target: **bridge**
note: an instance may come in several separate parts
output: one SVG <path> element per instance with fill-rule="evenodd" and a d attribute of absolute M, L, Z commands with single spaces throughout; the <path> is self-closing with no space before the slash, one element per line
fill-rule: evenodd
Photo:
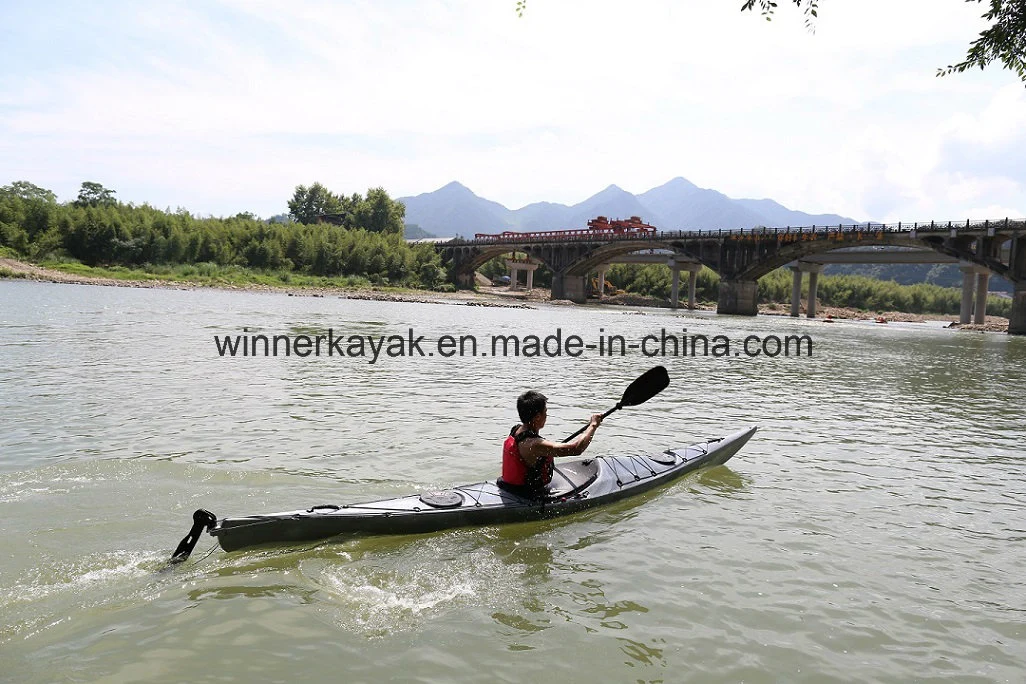
<path fill-rule="evenodd" d="M 757 313 L 757 279 L 788 264 L 795 272 L 792 294 L 792 315 L 797 315 L 802 275 L 809 272 L 809 315 L 814 317 L 817 276 L 825 263 L 863 259 L 849 248 L 876 246 L 891 248 L 891 253 L 908 252 L 901 258 L 959 263 L 963 273 L 962 321 L 969 322 L 975 298 L 976 319 L 982 321 L 990 274 L 1002 276 L 1015 285 L 1009 333 L 1026 335 L 1026 220 L 978 221 L 848 225 L 726 230 L 668 231 L 595 236 L 576 234 L 563 237 L 508 234 L 488 238 L 456 239 L 436 244 L 457 285 L 471 286 L 475 270 L 494 257 L 513 252 L 524 253 L 534 262 L 545 264 L 553 273 L 552 298 L 584 302 L 587 296 L 587 275 L 639 251 L 661 250 L 673 273 L 673 300 L 676 304 L 680 270 L 690 271 L 689 303 L 693 306 L 694 279 L 703 265 L 720 275 L 718 314 L 753 315 Z"/>

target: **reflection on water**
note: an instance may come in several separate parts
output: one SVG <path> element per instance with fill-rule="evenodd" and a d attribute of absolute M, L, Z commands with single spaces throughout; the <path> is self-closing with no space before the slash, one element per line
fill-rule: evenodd
<path fill-rule="evenodd" d="M 625 661 L 625 665 L 632 665 L 632 660 L 643 665 L 650 666 L 666 667 L 666 662 L 663 655 L 666 642 L 666 639 L 657 639 L 653 642 L 662 644 L 664 648 L 658 648 L 651 645 L 629 639 L 619 638 L 621 644 L 620 649 L 631 660 Z"/>
<path fill-rule="evenodd" d="M 701 681 L 1018 681 L 1026 645 L 1023 623 L 1026 475 L 1023 465 L 1022 387 L 1026 386 L 1026 339 L 901 326 L 833 326 L 790 318 L 678 317 L 663 311 L 636 317 L 614 309 L 541 307 L 531 311 L 213 292 L 172 292 L 0 282 L 0 534 L 9 543 L 0 557 L 0 666 L 11 681 L 262 680 L 330 679 L 477 682 L 484 672 L 496 680 Z M 627 454 L 686 444 L 757 423 L 762 429 L 728 466 L 703 471 L 641 497 L 557 520 L 400 538 L 374 538 L 227 554 L 201 545 L 192 562 L 158 573 L 198 507 L 225 516 L 294 509 L 318 503 L 369 500 L 495 478 L 517 393 L 535 387 L 550 396 L 549 436 L 569 435 L 592 413 L 613 405 L 628 382 L 655 362 L 647 358 L 515 359 L 222 359 L 213 347 L 214 334 L 399 334 L 524 333 L 634 336 L 683 326 L 696 335 L 809 334 L 816 340 L 813 359 L 665 359 L 672 386 L 648 404 L 616 413 L 601 427 L 592 451 Z"/>
<path fill-rule="evenodd" d="M 696 494 L 711 494 L 731 498 L 748 492 L 752 483 L 752 479 L 734 471 L 728 466 L 722 466 L 701 471 L 696 474 L 689 491 Z"/>

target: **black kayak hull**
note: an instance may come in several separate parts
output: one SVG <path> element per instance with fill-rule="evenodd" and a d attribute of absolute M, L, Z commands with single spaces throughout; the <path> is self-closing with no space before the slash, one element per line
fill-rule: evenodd
<path fill-rule="evenodd" d="M 447 490 L 366 503 L 340 505 L 328 504 L 301 510 L 262 515 L 224 518 L 209 527 L 209 532 L 226 552 L 259 545 L 315 542 L 336 537 L 345 538 L 376 535 L 421 534 L 462 527 L 503 524 L 541 520 L 573 513 L 637 495 L 673 481 L 689 472 L 723 464 L 747 443 L 757 429 L 753 426 L 722 438 L 643 456 L 605 456 L 557 463 L 549 493 L 545 498 L 530 498 L 506 491 L 493 482 L 483 482 Z"/>

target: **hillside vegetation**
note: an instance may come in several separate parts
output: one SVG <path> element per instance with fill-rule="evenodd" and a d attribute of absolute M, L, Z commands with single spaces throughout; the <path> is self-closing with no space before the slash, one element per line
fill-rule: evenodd
<path fill-rule="evenodd" d="M 438 254 L 430 245 L 410 245 L 403 240 L 403 204 L 391 200 L 382 188 L 370 190 L 366 198 L 354 195 L 337 204 L 340 224 L 295 222 L 269 223 L 245 212 L 228 218 L 197 218 L 182 208 L 174 211 L 122 203 L 114 200 L 114 192 L 94 183 L 85 183 L 76 201 L 58 203 L 53 192 L 23 181 L 0 188 L 0 246 L 32 260 L 54 264 L 75 261 L 90 267 L 126 268 L 161 274 L 172 273 L 176 267 L 193 266 L 208 277 L 222 273 L 238 278 L 248 272 L 255 274 L 302 275 L 314 277 L 363 279 L 372 284 L 432 288 L 442 286 L 446 278 Z M 295 197 L 309 199 L 311 189 L 300 186 Z M 306 216 L 312 211 L 307 201 Z"/>
<path fill-rule="evenodd" d="M 883 281 L 863 276 L 839 275 L 819 277 L 816 299 L 823 305 L 858 309 L 877 312 L 890 311 L 952 315 L 960 312 L 961 290 L 929 284 L 902 285 L 892 281 Z M 607 279 L 616 286 L 637 294 L 668 299 L 672 286 L 671 270 L 666 265 L 646 265 L 618 264 L 608 270 Z M 787 269 L 779 269 L 763 277 L 758 282 L 759 302 L 790 304 L 792 281 L 792 273 Z M 719 276 L 708 269 L 703 269 L 697 277 L 696 294 L 699 301 L 714 302 L 718 299 Z M 1012 300 L 992 296 L 988 298 L 988 314 L 1008 317 Z M 803 299 L 808 296 L 808 279 L 804 278 L 802 292 Z M 680 297 L 686 297 L 686 280 L 682 278 Z"/>

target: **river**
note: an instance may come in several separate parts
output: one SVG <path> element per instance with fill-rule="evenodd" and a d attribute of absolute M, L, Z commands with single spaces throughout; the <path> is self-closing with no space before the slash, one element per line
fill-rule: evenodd
<path fill-rule="evenodd" d="M 535 310 L 365 301 L 212 290 L 160 290 L 0 281 L 0 679 L 14 682 L 97 681 L 740 682 L 1021 682 L 1026 655 L 1026 427 L 1026 338 L 950 331 L 925 324 L 827 323 L 779 317 L 744 318 L 617 308 L 537 305 Z M 519 392 L 534 387 L 550 397 L 548 435 L 556 439 L 578 429 L 590 413 L 610 408 L 631 379 L 658 362 L 669 368 L 671 387 L 645 405 L 615 413 L 600 429 L 589 454 L 659 450 L 759 424 L 761 430 L 727 466 L 696 473 L 644 499 L 548 522 L 224 553 L 205 535 L 191 560 L 164 573 L 159 570 L 201 506 L 223 517 L 379 498 L 495 478 Z M 578 334 L 587 345 L 610 333 L 631 342 L 662 331 L 725 337 L 733 344 L 729 356 L 648 358 L 635 349 L 623 356 L 460 357 L 220 357 L 213 338 L 244 333 L 316 337 L 331 328 L 335 335 L 424 335 L 426 351 L 443 335 Z M 807 335 L 814 341 L 812 357 L 733 355 L 746 335 Z"/>

